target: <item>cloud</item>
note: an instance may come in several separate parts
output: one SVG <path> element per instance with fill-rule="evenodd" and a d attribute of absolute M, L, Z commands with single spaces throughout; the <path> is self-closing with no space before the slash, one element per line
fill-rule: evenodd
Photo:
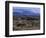
<path fill-rule="evenodd" d="M 17 7 L 15 8 L 14 6 L 13 11 L 13 15 L 36 15 L 40 13 L 40 8 L 35 8 L 23 7 Z"/>

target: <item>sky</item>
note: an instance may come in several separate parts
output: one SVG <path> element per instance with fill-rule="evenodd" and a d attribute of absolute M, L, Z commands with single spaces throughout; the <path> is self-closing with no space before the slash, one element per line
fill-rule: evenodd
<path fill-rule="evenodd" d="M 40 8 L 36 8 L 26 7 L 13 7 L 13 15 L 33 15 L 40 14 Z"/>

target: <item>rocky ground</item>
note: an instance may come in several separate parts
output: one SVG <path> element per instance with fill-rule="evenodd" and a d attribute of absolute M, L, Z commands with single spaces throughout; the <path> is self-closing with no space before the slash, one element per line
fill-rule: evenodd
<path fill-rule="evenodd" d="M 36 18 L 30 17 L 15 17 L 14 15 L 13 20 L 13 31 L 17 30 L 15 31 L 20 30 L 39 30 L 40 28 L 40 18 L 38 17 L 34 17 Z M 30 18 L 34 18 L 32 19 Z"/>

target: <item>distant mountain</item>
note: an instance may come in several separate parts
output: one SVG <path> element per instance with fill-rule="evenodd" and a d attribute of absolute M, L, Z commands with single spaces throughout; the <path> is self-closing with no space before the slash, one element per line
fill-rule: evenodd
<path fill-rule="evenodd" d="M 30 10 L 22 9 L 15 9 L 17 10 L 13 11 L 13 16 L 40 16 L 40 14 L 38 13 L 36 13 Z"/>

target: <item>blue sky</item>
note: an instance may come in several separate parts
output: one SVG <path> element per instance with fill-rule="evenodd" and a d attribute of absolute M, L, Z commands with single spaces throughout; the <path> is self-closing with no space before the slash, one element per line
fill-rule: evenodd
<path fill-rule="evenodd" d="M 33 15 L 40 14 L 40 8 L 35 8 L 31 7 L 33 8 L 29 7 L 13 7 L 13 15 Z"/>

